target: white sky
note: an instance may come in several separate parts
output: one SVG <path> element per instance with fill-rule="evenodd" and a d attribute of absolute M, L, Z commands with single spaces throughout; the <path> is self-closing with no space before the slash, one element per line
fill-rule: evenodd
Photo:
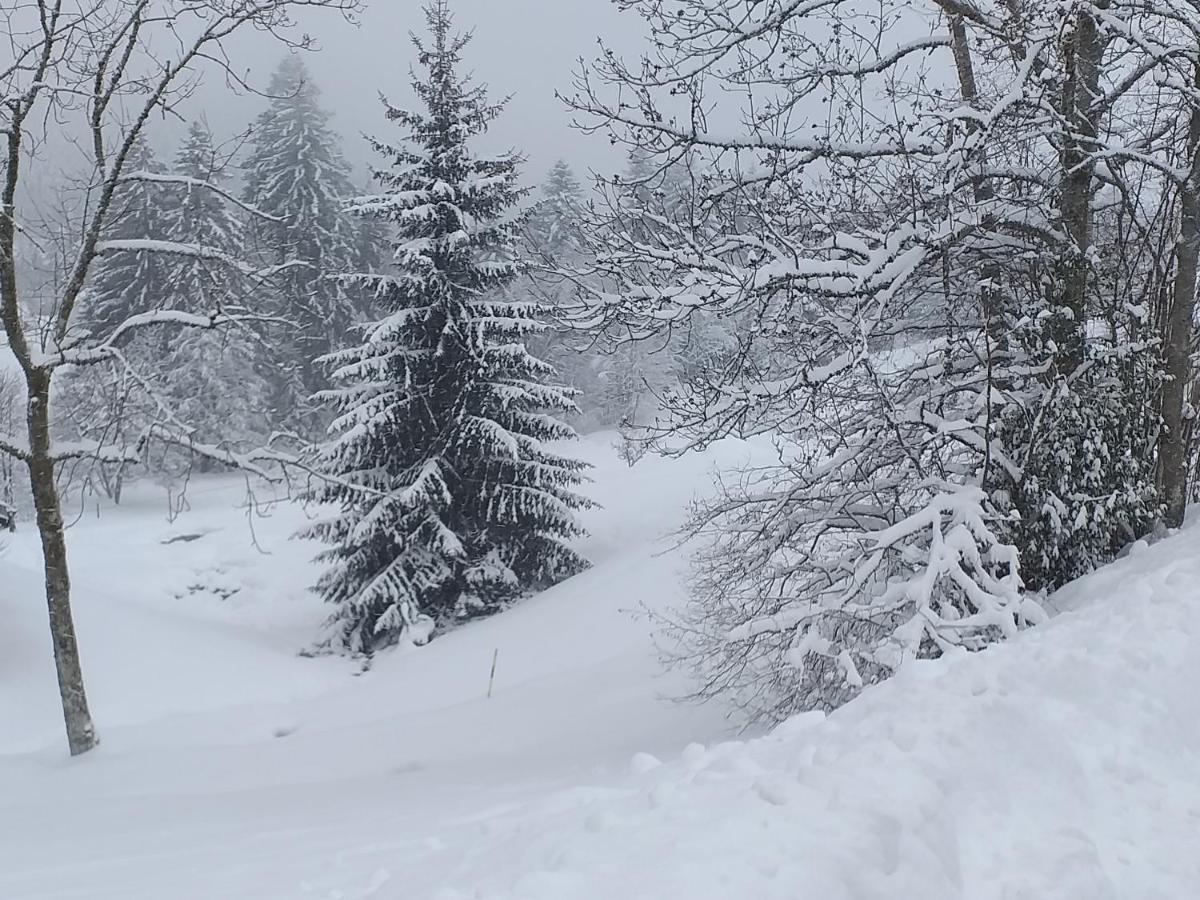
<path fill-rule="evenodd" d="M 570 128 L 570 114 L 554 96 L 555 89 L 568 93 L 580 57 L 595 58 L 598 36 L 619 52 L 635 54 L 641 41 L 641 20 L 629 13 L 621 13 L 607 0 L 452 0 L 457 24 L 463 30 L 473 29 L 476 36 L 465 52 L 467 69 L 489 87 L 492 99 L 513 95 L 507 112 L 494 126 L 487 149 L 516 148 L 527 156 L 526 177 L 535 182 L 560 157 L 567 159 L 582 178 L 590 168 L 608 172 L 622 168 L 623 158 L 603 134 L 589 136 Z M 399 133 L 383 117 L 380 92 L 396 105 L 410 104 L 409 67 L 416 61 L 408 32 L 425 30 L 420 0 L 368 0 L 359 28 L 346 24 L 334 13 L 306 15 L 301 23 L 322 45 L 321 51 L 305 55 L 309 67 L 323 95 L 323 105 L 335 114 L 334 127 L 343 135 L 346 154 L 361 170 L 375 159 L 360 135 L 365 131 L 385 138 Z M 222 82 L 215 78 L 196 96 L 191 113 L 202 112 L 218 135 L 228 135 L 246 126 L 264 104 L 260 97 L 230 97 Z M 264 85 L 283 51 L 257 36 L 239 41 L 236 48 L 254 84 Z M 172 127 L 170 136 L 154 143 L 169 144 L 179 132 Z M 163 155 L 172 148 L 160 146 Z"/>

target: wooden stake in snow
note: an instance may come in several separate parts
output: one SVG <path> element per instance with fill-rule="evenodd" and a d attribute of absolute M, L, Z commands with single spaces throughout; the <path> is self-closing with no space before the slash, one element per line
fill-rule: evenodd
<path fill-rule="evenodd" d="M 490 674 L 487 694 L 487 698 L 490 699 L 492 695 L 497 662 L 498 654 L 498 647 L 494 651 Z"/>

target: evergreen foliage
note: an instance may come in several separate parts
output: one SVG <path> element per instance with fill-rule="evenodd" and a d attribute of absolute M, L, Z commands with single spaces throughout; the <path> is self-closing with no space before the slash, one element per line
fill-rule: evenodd
<path fill-rule="evenodd" d="M 147 251 L 130 251 L 101 257 L 91 273 L 82 319 L 84 326 L 96 336 L 106 336 L 131 315 L 161 308 L 168 294 L 171 276 L 169 260 L 161 254 Z M 164 235 L 167 197 L 165 187 L 152 181 L 131 179 L 120 185 L 114 195 L 113 205 L 104 234 L 105 240 L 159 238 Z M 150 143 L 143 136 L 133 144 L 126 165 L 130 175 L 144 174 L 162 175 L 167 169 L 157 158 Z"/>
<path fill-rule="evenodd" d="M 167 451 L 152 464 L 144 451 L 144 437 L 158 424 L 199 444 L 229 448 L 264 438 L 268 392 L 265 374 L 271 369 L 262 336 L 241 322 L 216 328 L 181 329 L 170 324 L 141 327 L 120 342 L 119 355 L 93 367 L 67 372 L 59 391 L 60 433 L 68 440 L 93 442 L 107 449 L 85 479 L 118 502 L 131 464 L 111 459 L 139 457 L 153 468 L 173 473 L 193 463 Z M 159 309 L 207 316 L 218 312 L 246 317 L 247 306 L 256 305 L 265 288 L 239 268 L 247 241 L 244 223 L 221 194 L 228 182 L 223 160 L 207 127 L 193 122 L 169 169 L 157 162 L 147 141 L 137 141 L 103 239 L 146 242 L 146 249 L 126 249 L 101 256 L 85 291 L 82 321 L 94 339 L 103 339 L 131 317 Z M 200 456 L 200 469 L 211 468 L 212 461 Z M 137 178 L 141 174 L 165 176 L 157 180 Z"/>
<path fill-rule="evenodd" d="M 321 559 L 329 565 L 316 588 L 335 607 L 330 642 L 361 653 L 402 637 L 424 642 L 438 626 L 499 610 L 525 590 L 548 585 L 579 571 L 587 564 L 568 544 L 581 531 L 573 513 L 587 502 L 572 491 L 586 466 L 553 453 L 545 442 L 572 437 L 572 429 L 547 413 L 573 411 L 569 391 L 546 384 L 551 368 L 528 354 L 524 340 L 539 329 L 537 307 L 505 298 L 504 290 L 518 276 L 517 156 L 477 157 L 468 146 L 503 110 L 458 73 L 468 36 L 454 36 L 447 4 L 439 0 L 426 8 L 430 43 L 413 36 L 423 77 L 413 76 L 421 113 L 387 107 L 387 117 L 409 133 L 404 143 L 371 142 L 391 166 L 375 173 L 384 192 L 356 202 L 356 213 L 389 224 L 395 236 L 390 271 L 356 280 L 372 286 L 385 316 L 365 327 L 361 346 L 331 355 L 338 387 L 321 396 L 338 414 L 320 462 L 331 478 L 318 492 L 318 499 L 339 505 L 339 513 L 317 524 L 310 533 L 331 546 Z"/>
<path fill-rule="evenodd" d="M 120 359 L 99 364 L 93 371 L 67 371 L 60 383 L 58 403 L 61 414 L 58 432 L 69 441 L 92 441 L 121 452 L 134 446 L 157 410 L 140 383 L 162 382 L 161 362 L 155 355 L 164 349 L 167 335 L 159 328 L 146 328 L 122 342 Z M 101 256 L 93 266 L 83 298 L 79 324 L 96 339 L 103 340 L 132 315 L 163 308 L 171 300 L 173 266 L 169 256 L 148 250 L 134 250 Z M 103 236 L 107 240 L 166 240 L 168 208 L 172 198 L 171 189 L 162 183 L 131 177 L 117 188 Z M 128 472 L 127 463 L 96 462 L 88 480 L 110 498 L 119 503 Z M 168 168 L 159 161 L 145 136 L 133 142 L 126 169 L 130 176 L 166 174 Z"/>
<path fill-rule="evenodd" d="M 363 266 L 366 236 L 345 205 L 354 192 L 348 167 L 329 123 L 329 115 L 320 105 L 320 94 L 300 56 L 291 54 L 282 59 L 269 85 L 270 104 L 255 123 L 253 145 L 246 163 L 244 200 L 272 219 L 252 218 L 251 235 L 267 265 L 299 264 L 282 271 L 274 281 L 272 312 L 287 325 L 275 328 L 271 338 L 274 349 L 271 407 L 277 420 L 301 425 L 309 415 L 308 397 L 329 384 L 318 359 L 344 344 L 352 325 L 360 318 L 361 301 L 339 276 Z"/>
<path fill-rule="evenodd" d="M 583 241 L 581 215 L 584 203 L 581 186 L 573 170 L 565 160 L 558 160 L 548 172 L 541 189 L 541 196 L 530 218 L 528 229 L 531 244 L 536 250 L 553 260 L 568 258 L 583 251 Z"/>
<path fill-rule="evenodd" d="M 585 202 L 581 186 L 569 164 L 560 159 L 549 171 L 542 185 L 539 199 L 530 214 L 524 237 L 538 266 L 510 286 L 510 294 L 535 293 L 544 308 L 544 331 L 530 337 L 530 349 L 553 366 L 558 378 L 573 390 L 580 409 L 576 423 L 585 429 L 613 424 L 613 420 L 599 411 L 598 400 L 604 391 L 602 376 L 605 360 L 597 350 L 593 336 L 572 328 L 567 320 L 574 301 L 575 287 L 564 271 L 579 269 L 588 254 L 587 241 L 581 229 Z"/>
<path fill-rule="evenodd" d="M 196 442 L 221 445 L 265 436 L 262 411 L 267 408 L 267 386 L 263 373 L 269 363 L 261 336 L 241 323 L 217 329 L 197 329 L 161 334 L 160 359 L 155 375 L 162 381 L 160 394 L 169 404 L 173 419 L 186 424 Z M 247 242 L 245 223 L 209 185 L 224 188 L 230 178 L 208 127 L 194 122 L 174 159 L 173 174 L 195 182 L 170 185 L 163 230 L 166 239 L 184 247 L 214 251 L 231 260 L 240 259 Z M 170 288 L 165 307 L 192 313 L 242 312 L 260 304 L 263 288 L 233 266 L 196 253 L 162 254 L 169 265 Z"/>

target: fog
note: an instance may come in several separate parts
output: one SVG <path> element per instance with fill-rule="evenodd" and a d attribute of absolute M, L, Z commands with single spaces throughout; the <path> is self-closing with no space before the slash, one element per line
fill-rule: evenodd
<path fill-rule="evenodd" d="M 622 157 L 603 134 L 587 135 L 571 127 L 571 114 L 555 96 L 555 90 L 568 92 L 580 58 L 595 57 L 599 37 L 619 52 L 636 53 L 641 40 L 641 19 L 618 10 L 607 0 L 454 0 L 452 7 L 460 30 L 475 32 L 463 62 L 478 82 L 487 84 L 493 101 L 511 95 L 511 103 L 486 140 L 489 149 L 516 148 L 528 158 L 523 175 L 535 183 L 558 158 L 567 159 L 581 175 L 590 170 L 610 172 L 622 167 Z M 300 26 L 318 42 L 319 49 L 304 56 L 323 95 L 324 106 L 334 114 L 334 126 L 344 138 L 344 150 L 362 178 L 375 157 L 361 135 L 366 132 L 386 139 L 399 133 L 384 119 L 380 93 L 397 106 L 412 104 L 409 73 L 416 56 L 408 32 L 424 32 L 424 17 L 420 0 L 368 0 L 355 26 L 333 12 L 311 11 L 300 18 Z M 204 117 L 219 136 L 229 137 L 247 126 L 263 105 L 262 97 L 233 95 L 220 77 L 210 77 L 183 114 Z M 285 49 L 266 36 L 252 35 L 233 43 L 236 70 L 248 71 L 251 84 L 263 86 Z M 180 130 L 176 126 L 162 126 L 156 144 L 169 151 Z"/>

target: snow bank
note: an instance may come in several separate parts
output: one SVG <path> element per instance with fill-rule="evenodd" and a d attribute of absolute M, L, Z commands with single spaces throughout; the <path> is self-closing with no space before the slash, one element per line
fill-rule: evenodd
<path fill-rule="evenodd" d="M 818 713 L 799 717 L 758 741 L 689 747 L 678 761 L 650 771 L 640 758 L 617 798 L 605 797 L 513 835 L 443 899 L 628 898 L 923 898 L 1107 900 L 1121 898 L 1191 898 L 1200 893 L 1200 705 L 1195 688 L 1200 681 L 1200 528 L 1192 530 L 1069 587 L 1058 600 L 1077 609 L 1011 643 L 978 654 L 917 665 L 826 719 Z"/>

